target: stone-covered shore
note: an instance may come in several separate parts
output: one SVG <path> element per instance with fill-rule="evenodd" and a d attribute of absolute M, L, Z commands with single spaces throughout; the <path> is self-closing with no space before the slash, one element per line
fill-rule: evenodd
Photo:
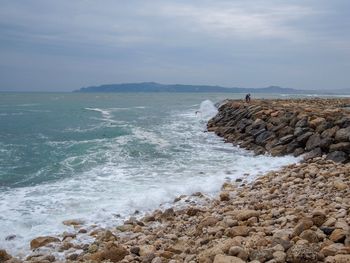
<path fill-rule="evenodd" d="M 234 182 L 225 183 L 220 194 L 215 198 L 209 198 L 199 193 L 189 196 L 182 196 L 174 200 L 174 206 L 165 210 L 158 210 L 141 218 L 131 218 L 113 229 L 88 228 L 75 219 L 64 223 L 74 225 L 74 231 L 55 237 L 39 237 L 31 242 L 32 254 L 27 257 L 26 262 L 132 262 L 159 263 L 163 262 L 216 263 L 267 262 L 271 263 L 286 262 L 298 263 L 309 262 L 334 262 L 341 263 L 350 262 L 350 174 L 349 151 L 347 134 L 350 122 L 349 113 L 344 107 L 350 104 L 350 100 L 321 100 L 285 100 L 255 101 L 250 104 L 234 101 L 228 101 L 220 107 L 219 114 L 208 123 L 208 129 L 217 133 L 228 141 L 254 151 L 258 154 L 267 152 L 276 155 L 291 153 L 296 155 L 305 154 L 305 161 L 285 167 L 279 171 L 270 172 L 258 178 L 252 183 L 245 182 L 244 175 Z M 88 235 L 96 239 L 93 243 L 84 245 L 75 241 L 81 235 Z M 0 262 L 23 262 L 10 256 L 4 251 L 0 251 Z M 257 142 L 257 138 L 266 132 L 270 132 L 264 143 Z M 187 206 L 176 206 L 180 202 L 187 203 Z M 63 258 L 59 258 L 55 252 L 60 252 Z M 297 139 L 304 134 L 307 139 Z M 328 140 L 327 144 L 316 142 Z M 335 148 L 340 143 L 344 146 Z"/>

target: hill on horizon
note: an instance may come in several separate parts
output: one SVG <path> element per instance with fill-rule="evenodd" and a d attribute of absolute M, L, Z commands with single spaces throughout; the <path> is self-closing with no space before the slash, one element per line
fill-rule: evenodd
<path fill-rule="evenodd" d="M 162 84 L 154 82 L 142 82 L 140 83 L 133 83 L 111 84 L 107 84 L 98 86 L 94 86 L 84 87 L 78 90 L 73 91 L 76 92 L 205 92 L 215 92 L 238 93 L 267 93 L 290 94 L 299 94 L 310 93 L 310 91 L 300 90 L 289 88 L 284 88 L 277 86 L 272 86 L 261 88 L 245 88 L 233 87 L 231 88 L 218 86 L 204 85 L 196 85 L 174 84 Z"/>

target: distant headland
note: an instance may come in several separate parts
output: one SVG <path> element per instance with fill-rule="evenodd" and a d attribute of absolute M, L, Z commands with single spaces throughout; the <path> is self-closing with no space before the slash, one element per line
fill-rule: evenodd
<path fill-rule="evenodd" d="M 310 91 L 293 89 L 291 88 L 284 88 L 277 86 L 272 86 L 261 88 L 251 88 L 227 87 L 204 85 L 196 85 L 174 84 L 162 84 L 154 82 L 144 82 L 140 83 L 132 83 L 114 84 L 110 84 L 95 86 L 84 87 L 78 90 L 73 91 L 76 92 L 175 92 L 187 92 L 191 93 L 195 92 L 208 93 L 214 92 L 227 93 L 266 93 L 289 94 L 308 94 L 313 93 Z"/>

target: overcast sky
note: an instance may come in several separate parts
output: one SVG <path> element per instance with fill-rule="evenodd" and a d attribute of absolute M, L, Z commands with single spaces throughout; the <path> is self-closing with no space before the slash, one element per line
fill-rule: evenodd
<path fill-rule="evenodd" d="M 262 87 L 272 85 L 300 89 L 350 89 L 350 0 L 344 0 L 197 0 L 149 0 L 145 1 L 129 0 L 94 1 L 90 0 L 0 0 L 0 90 L 17 91 L 68 91 L 85 86 L 113 83 L 151 81 L 166 83 L 199 84 L 221 85 L 231 87 Z"/>

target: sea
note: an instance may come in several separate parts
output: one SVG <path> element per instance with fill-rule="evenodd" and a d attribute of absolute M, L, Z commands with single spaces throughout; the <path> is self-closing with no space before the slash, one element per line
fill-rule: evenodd
<path fill-rule="evenodd" d="M 120 224 L 122 220 L 137 213 L 142 214 L 172 203 L 175 197 L 200 192 L 210 196 L 216 195 L 224 182 L 235 181 L 238 177 L 249 181 L 264 173 L 298 161 L 293 156 L 273 157 L 267 155 L 257 156 L 250 152 L 224 142 L 222 138 L 206 131 L 206 122 L 218 112 L 215 105 L 227 98 L 241 99 L 245 94 L 211 93 L 0 93 L 0 247 L 15 255 L 25 256 L 30 250 L 29 241 L 38 236 L 55 235 L 72 230 L 61 222 L 68 219 L 80 219 L 87 225 L 95 225 L 101 227 L 110 227 Z M 259 97 L 272 98 L 285 98 L 287 95 L 272 95 L 264 94 Z"/>

